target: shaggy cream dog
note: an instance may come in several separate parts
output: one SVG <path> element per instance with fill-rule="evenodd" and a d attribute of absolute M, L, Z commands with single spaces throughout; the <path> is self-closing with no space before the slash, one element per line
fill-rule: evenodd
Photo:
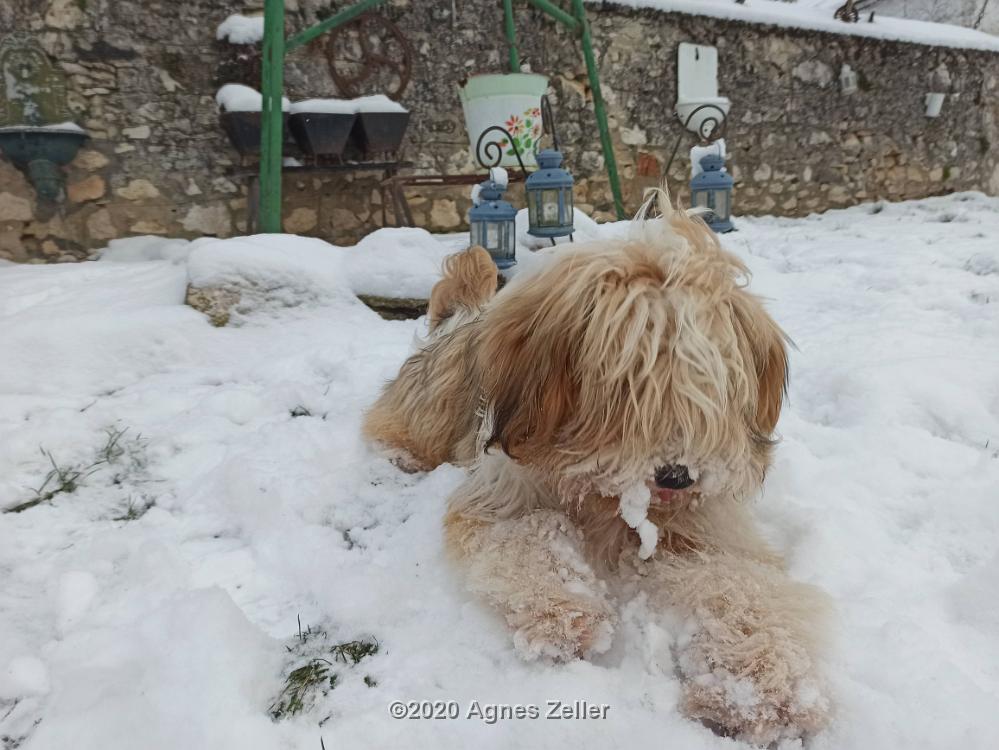
<path fill-rule="evenodd" d="M 683 711 L 725 732 L 761 744 L 814 731 L 826 724 L 829 708 L 815 673 L 827 603 L 822 592 L 786 578 L 780 558 L 761 539 L 743 502 L 759 490 L 771 458 L 787 373 L 785 336 L 744 284 L 748 269 L 722 248 L 701 219 L 673 209 L 664 191 L 655 191 L 661 217 L 634 222 L 629 240 L 607 240 L 560 250 L 542 270 L 495 293 L 496 267 L 479 247 L 451 257 L 430 301 L 431 337 L 405 364 L 366 417 L 365 434 L 409 470 L 429 469 L 445 461 L 469 466 L 467 481 L 452 495 L 445 521 L 447 545 L 474 591 L 504 614 L 522 655 L 570 660 L 609 649 L 616 616 L 605 580 L 639 582 L 651 606 L 686 617 L 685 635 L 674 645 L 675 664 L 684 686 Z"/>

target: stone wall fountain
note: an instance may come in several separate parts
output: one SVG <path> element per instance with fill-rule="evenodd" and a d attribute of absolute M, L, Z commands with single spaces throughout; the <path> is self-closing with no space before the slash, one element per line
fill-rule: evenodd
<path fill-rule="evenodd" d="M 26 174 L 36 191 L 40 205 L 48 204 L 50 208 L 64 199 L 64 178 L 62 167 L 71 162 L 88 136 L 83 129 L 71 122 L 66 100 L 66 83 L 64 74 L 53 65 L 35 38 L 28 34 L 14 33 L 0 41 L 0 149 L 5 157 Z"/>

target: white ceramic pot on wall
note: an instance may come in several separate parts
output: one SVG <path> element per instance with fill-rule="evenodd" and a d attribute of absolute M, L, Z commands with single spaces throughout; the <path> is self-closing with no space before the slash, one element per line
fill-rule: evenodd
<path fill-rule="evenodd" d="M 478 141 L 483 132 L 492 126 L 500 126 L 510 133 L 514 143 L 507 142 L 499 132 L 490 133 L 483 142 L 483 146 L 490 142 L 498 143 L 503 155 L 499 166 L 510 167 L 519 166 L 512 147 L 516 146 L 526 167 L 536 167 L 534 156 L 542 130 L 540 103 L 548 84 L 547 77 L 536 74 L 511 73 L 473 76 L 459 91 L 465 118 L 473 159 Z M 488 152 L 480 155 L 487 158 L 495 154 Z"/>

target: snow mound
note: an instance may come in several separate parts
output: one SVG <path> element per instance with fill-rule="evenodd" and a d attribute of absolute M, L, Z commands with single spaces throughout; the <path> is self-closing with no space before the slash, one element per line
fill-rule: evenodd
<path fill-rule="evenodd" d="M 590 241 L 602 237 L 602 231 L 599 225 L 592 218 L 579 208 L 573 208 L 573 218 L 574 232 L 571 240 L 567 237 L 554 238 L 557 245 Z M 528 233 L 529 225 L 529 210 L 525 208 L 518 211 L 515 219 L 516 235 L 516 242 L 518 246 L 529 250 L 543 249 L 552 246 L 551 239 L 542 237 L 536 237 Z M 518 261 L 523 256 L 519 254 Z"/>
<path fill-rule="evenodd" d="M 249 237 L 222 240 L 206 239 L 193 241 L 187 264 L 188 276 L 191 286 L 198 289 L 218 288 L 237 291 L 239 300 L 234 310 L 242 316 L 292 307 L 359 303 L 345 281 L 342 269 L 342 253 L 332 252 L 330 244 L 318 239 L 288 235 L 257 235 Z"/>
<path fill-rule="evenodd" d="M 229 289 L 240 300 L 235 311 L 242 316 L 289 307 L 339 304 L 347 300 L 356 304 L 356 295 L 427 299 L 433 286 L 440 277 L 443 260 L 456 249 L 439 241 L 425 230 L 409 228 L 385 228 L 370 234 L 353 247 L 339 247 L 315 238 L 273 234 L 219 240 L 211 238 L 196 240 L 186 248 L 188 279 L 194 289 Z M 127 257 L 148 253 L 156 257 L 163 249 L 144 249 L 139 246 L 118 253 Z M 180 249 L 174 249 L 178 258 L 184 252 Z"/>
<path fill-rule="evenodd" d="M 427 231 L 413 228 L 383 228 L 365 237 L 352 249 L 344 250 L 346 274 L 352 289 L 357 293 L 395 297 L 403 297 L 427 299 L 434 284 L 439 280 L 444 259 L 454 252 L 454 248 L 442 243 Z"/>

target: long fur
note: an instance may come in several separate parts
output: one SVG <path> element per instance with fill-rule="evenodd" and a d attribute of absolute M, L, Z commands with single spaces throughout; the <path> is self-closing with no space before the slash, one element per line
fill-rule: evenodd
<path fill-rule="evenodd" d="M 513 628 L 515 645 L 525 657 L 574 658 L 607 649 L 616 616 L 600 577 L 638 575 L 654 603 L 686 613 L 692 633 L 675 656 L 685 686 L 684 711 L 747 739 L 763 743 L 820 729 L 829 707 L 815 676 L 826 599 L 819 591 L 786 579 L 780 558 L 760 540 L 743 501 L 758 492 L 770 461 L 787 378 L 786 336 L 747 288 L 748 269 L 722 247 L 700 218 L 672 208 L 664 190 L 651 193 L 627 239 L 601 241 L 562 249 L 544 269 L 495 293 L 495 268 L 479 248 L 451 257 L 430 302 L 431 338 L 408 360 L 368 414 L 364 432 L 408 467 L 428 469 L 447 461 L 469 466 L 469 477 L 450 499 L 444 530 L 448 548 L 465 572 L 470 588 L 500 610 Z M 659 529 L 659 542 L 652 561 L 638 560 L 638 536 L 619 516 L 619 495 L 638 484 L 652 488 L 657 466 L 687 466 L 695 485 L 650 506 L 648 517 Z"/>

